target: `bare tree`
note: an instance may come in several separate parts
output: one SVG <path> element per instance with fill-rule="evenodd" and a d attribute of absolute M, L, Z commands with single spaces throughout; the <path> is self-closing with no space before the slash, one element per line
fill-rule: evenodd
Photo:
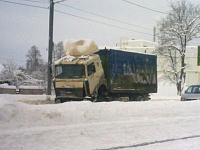
<path fill-rule="evenodd" d="M 171 9 L 167 16 L 160 21 L 158 23 L 158 27 L 159 31 L 158 34 L 159 44 L 160 46 L 158 50 L 158 54 L 168 59 L 168 68 L 170 69 L 166 69 L 165 75 L 173 82 L 176 83 L 177 89 L 177 94 L 180 95 L 183 89 L 186 75 L 185 70 L 186 65 L 185 60 L 186 47 L 190 41 L 194 39 L 195 38 L 199 38 L 200 28 L 200 10 L 199 6 L 196 6 L 191 3 L 184 0 L 180 1 L 171 3 L 170 6 Z"/>
<path fill-rule="evenodd" d="M 53 56 L 54 56 L 53 61 L 55 61 L 63 57 L 64 55 L 63 46 L 63 42 L 61 41 L 62 42 L 58 42 L 58 44 L 54 45 L 55 49 L 54 47 Z"/>
<path fill-rule="evenodd" d="M 31 74 L 33 72 L 38 70 L 43 63 L 43 61 L 39 50 L 35 45 L 33 46 L 32 46 L 30 50 L 29 50 L 27 55 L 25 56 L 27 57 L 26 64 L 26 69 L 29 74 Z"/>

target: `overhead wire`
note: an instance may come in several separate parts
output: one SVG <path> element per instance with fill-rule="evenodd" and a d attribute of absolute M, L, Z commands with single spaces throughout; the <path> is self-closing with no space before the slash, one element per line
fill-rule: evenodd
<path fill-rule="evenodd" d="M 54 11 L 60 13 L 70 16 L 78 18 L 89 21 L 105 25 L 121 29 L 134 32 L 147 35 L 152 36 L 152 34 L 147 33 L 134 30 L 126 28 L 111 24 L 106 23 L 99 21 L 98 21 L 91 19 L 75 15 L 69 13 L 54 9 Z M 45 9 L 50 9 L 47 7 L 39 6 L 37 5 L 27 4 L 15 2 L 13 2 L 5 0 L 0 0 L 0 2 L 10 3 L 13 4 L 25 6 L 38 8 Z"/>
<path fill-rule="evenodd" d="M 47 1 L 35 0 L 17 0 L 20 1 L 30 2 L 39 3 L 50 3 Z"/>
<path fill-rule="evenodd" d="M 98 21 L 91 19 L 79 16 L 68 13 L 58 10 L 53 9 L 55 10 L 53 11 L 60 13 L 71 16 L 85 20 L 98 23 L 101 24 L 113 27 L 126 30 L 131 31 L 138 33 L 147 35 L 152 36 L 152 34 L 147 33 L 134 30 L 126 28 L 111 24 L 106 23 L 99 21 Z"/>
<path fill-rule="evenodd" d="M 137 4 L 127 0 L 120 0 L 123 1 L 132 5 L 134 5 L 141 8 L 151 11 L 163 14 L 167 14 L 167 13 L 160 11 L 150 8 Z"/>
<path fill-rule="evenodd" d="M 90 14 L 103 18 L 117 22 L 129 25 L 140 28 L 147 30 L 153 31 L 152 30 L 152 29 L 144 27 L 130 23 L 122 21 L 112 18 L 108 17 L 95 13 L 85 10 L 78 8 L 68 5 L 62 3 L 58 4 L 69 8 L 70 8 L 84 12 Z"/>
<path fill-rule="evenodd" d="M 0 0 L 0 2 L 3 2 L 13 4 L 24 6 L 37 8 L 44 9 L 50 9 L 47 7 L 39 6 L 37 5 L 27 4 L 15 2 L 8 1 L 6 0 Z"/>

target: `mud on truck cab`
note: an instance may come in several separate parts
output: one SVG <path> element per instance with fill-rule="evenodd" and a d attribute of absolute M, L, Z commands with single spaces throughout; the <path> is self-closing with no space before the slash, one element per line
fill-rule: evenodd
<path fill-rule="evenodd" d="M 76 56 L 78 57 L 71 56 L 67 56 L 62 58 L 54 63 L 54 77 L 53 81 L 55 90 L 56 97 L 55 101 L 56 103 L 61 102 L 73 100 L 79 100 L 88 99 L 94 101 L 99 91 L 98 90 L 101 86 L 106 87 L 106 82 L 105 78 L 104 73 L 99 55 L 92 54 L 94 55 L 86 56 Z"/>

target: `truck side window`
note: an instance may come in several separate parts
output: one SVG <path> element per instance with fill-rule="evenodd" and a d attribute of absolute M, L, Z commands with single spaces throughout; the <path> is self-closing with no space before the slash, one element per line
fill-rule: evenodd
<path fill-rule="evenodd" d="M 96 71 L 94 63 L 93 63 L 87 66 L 88 73 L 88 77 L 89 76 L 95 73 Z"/>
<path fill-rule="evenodd" d="M 62 72 L 62 66 L 56 66 L 56 76 L 61 74 Z"/>

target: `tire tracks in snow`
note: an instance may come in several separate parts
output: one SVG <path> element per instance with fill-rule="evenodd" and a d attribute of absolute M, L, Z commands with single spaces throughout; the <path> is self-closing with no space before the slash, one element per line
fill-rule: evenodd
<path fill-rule="evenodd" d="M 196 138 L 200 138 L 200 135 L 194 135 L 192 136 L 188 136 L 180 138 L 175 138 L 163 140 L 154 141 L 150 142 L 146 142 L 138 144 L 131 145 L 125 146 L 119 146 L 110 148 L 100 149 L 94 149 L 97 150 L 116 150 L 120 149 L 133 148 L 139 147 L 152 145 L 155 144 L 159 144 L 163 143 L 176 141 L 189 139 Z"/>

